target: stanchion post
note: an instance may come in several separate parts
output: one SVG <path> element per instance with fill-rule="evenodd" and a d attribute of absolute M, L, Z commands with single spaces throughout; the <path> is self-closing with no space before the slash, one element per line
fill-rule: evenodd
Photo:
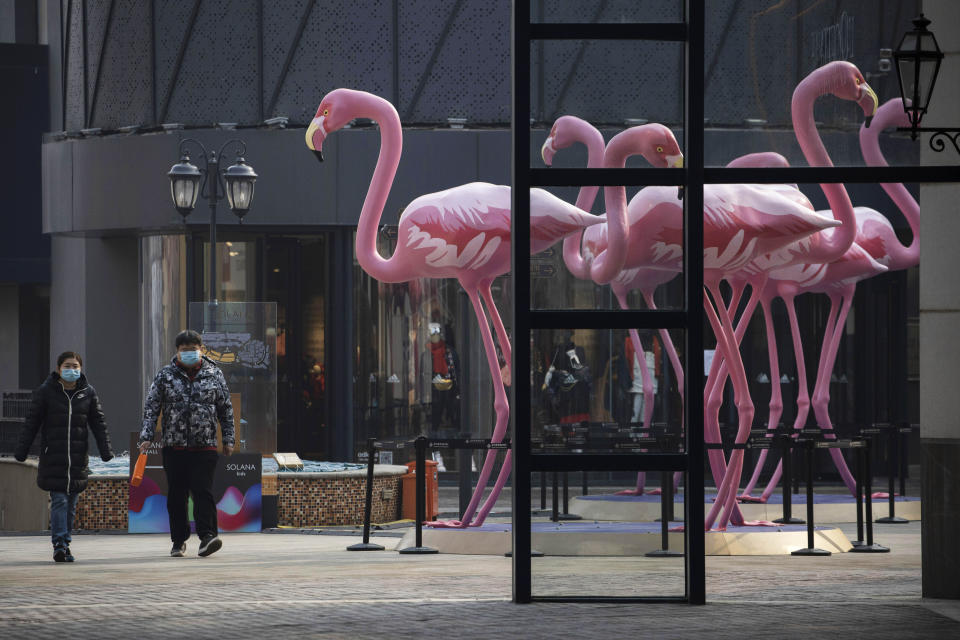
<path fill-rule="evenodd" d="M 565 471 L 564 470 L 562 478 L 562 511 L 559 515 L 559 520 L 578 520 L 582 519 L 582 516 L 569 513 L 569 472 Z"/>
<path fill-rule="evenodd" d="M 471 497 L 472 483 L 472 451 L 464 448 L 457 451 L 458 469 L 458 485 L 459 513 L 465 513 Z M 459 438 L 470 439 L 470 432 L 460 434 Z"/>
<path fill-rule="evenodd" d="M 851 543 L 855 548 L 864 544 L 863 491 L 864 484 L 863 480 L 864 472 L 864 466 L 863 462 L 865 447 L 865 442 L 861 439 L 857 439 L 858 446 L 855 452 L 855 490 L 856 494 L 855 498 L 857 530 L 857 540 L 851 541 Z"/>
<path fill-rule="evenodd" d="M 540 510 L 546 510 L 547 492 L 547 478 L 546 471 L 540 471 Z"/>
<path fill-rule="evenodd" d="M 661 493 L 661 548 L 656 550 L 645 553 L 645 557 L 683 557 L 684 553 L 680 551 L 674 551 L 669 549 L 669 524 L 672 519 L 672 475 L 668 470 L 661 473 L 661 482 L 662 486 Z M 669 485 L 670 489 L 666 489 Z"/>
<path fill-rule="evenodd" d="M 581 472 L 582 490 L 582 495 L 584 496 L 588 495 L 588 471 L 585 470 Z"/>
<path fill-rule="evenodd" d="M 814 547 L 814 494 L 813 487 L 815 443 L 813 439 L 808 439 L 804 441 L 804 454 L 807 471 L 806 486 L 807 540 L 808 544 L 807 548 L 792 551 L 790 555 L 805 556 L 822 556 L 831 555 L 830 551 L 825 550 Z"/>
<path fill-rule="evenodd" d="M 370 543 L 370 531 L 372 512 L 372 503 L 374 476 L 374 466 L 376 451 L 376 442 L 374 438 L 368 438 L 367 443 L 368 462 L 367 467 L 365 504 L 363 534 L 363 542 L 345 547 L 349 551 L 363 551 L 384 550 L 383 546 L 376 544 Z"/>
<path fill-rule="evenodd" d="M 793 476 L 792 469 L 792 456 L 791 454 L 794 440 L 788 435 L 782 435 L 783 451 L 781 459 L 782 469 L 782 475 L 781 479 L 782 487 L 782 517 L 772 521 L 781 524 L 804 524 L 804 520 L 792 516 L 792 502 L 791 485 Z"/>
<path fill-rule="evenodd" d="M 899 444 L 900 437 L 899 428 L 896 424 L 889 425 L 888 439 L 888 515 L 877 519 L 876 522 L 886 524 L 900 524 L 909 523 L 908 519 L 896 516 L 895 511 L 895 483 L 896 475 L 900 468 L 900 456 L 901 454 Z"/>
<path fill-rule="evenodd" d="M 551 520 L 555 522 L 559 522 L 559 499 L 558 474 L 555 470 L 552 474 L 552 491 Z"/>
<path fill-rule="evenodd" d="M 429 554 L 438 553 L 437 549 L 423 546 L 422 539 L 422 529 L 423 523 L 426 519 L 426 448 L 427 440 L 423 435 L 415 440 L 416 460 L 416 501 L 415 546 L 402 549 L 398 553 L 405 554 Z"/>
<path fill-rule="evenodd" d="M 851 552 L 874 553 L 878 553 L 889 552 L 889 548 L 874 543 L 873 539 L 872 496 L 872 480 L 871 457 L 871 449 L 872 441 L 869 436 L 864 439 L 865 444 L 864 451 L 864 478 L 863 483 L 864 487 L 866 540 L 865 544 L 853 547 Z"/>

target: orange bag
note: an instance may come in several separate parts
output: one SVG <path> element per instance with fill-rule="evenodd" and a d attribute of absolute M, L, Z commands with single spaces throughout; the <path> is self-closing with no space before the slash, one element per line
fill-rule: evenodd
<path fill-rule="evenodd" d="M 147 460 L 147 454 L 141 453 L 138 458 L 131 478 L 130 483 L 132 486 L 137 487 L 141 484 Z"/>

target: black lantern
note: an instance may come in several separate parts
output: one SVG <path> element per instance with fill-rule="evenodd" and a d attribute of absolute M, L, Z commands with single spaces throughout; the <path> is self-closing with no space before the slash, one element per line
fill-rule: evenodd
<path fill-rule="evenodd" d="M 225 190 L 230 208 L 241 220 L 249 209 L 253 198 L 255 182 L 258 176 L 251 166 L 247 164 L 242 156 L 238 155 L 236 163 L 232 165 L 224 172 Z"/>
<path fill-rule="evenodd" d="M 190 214 L 194 207 L 201 188 L 202 174 L 198 168 L 190 162 L 189 154 L 183 153 L 179 163 L 175 164 L 168 173 L 171 184 L 171 195 L 177 211 L 185 218 Z"/>
<path fill-rule="evenodd" d="M 914 140 L 917 136 L 917 129 L 928 107 L 940 65 L 944 55 L 938 46 L 934 35 L 926 28 L 931 22 L 921 13 L 913 22 L 915 28 L 904 35 L 893 55 L 895 61 L 901 96 L 904 101 L 905 109 L 911 122 L 911 135 Z"/>

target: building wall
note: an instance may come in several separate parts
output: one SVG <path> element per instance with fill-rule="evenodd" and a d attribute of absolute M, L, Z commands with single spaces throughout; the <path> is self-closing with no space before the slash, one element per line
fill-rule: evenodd
<path fill-rule="evenodd" d="M 960 377 L 960 281 L 945 275 L 957 272 L 956 240 L 960 235 L 957 203 L 960 199 L 960 186 L 954 184 L 924 185 L 921 189 L 921 231 L 923 259 L 920 269 L 920 378 L 921 445 L 923 450 L 922 495 L 924 514 L 922 523 L 923 597 L 960 599 L 960 584 L 956 579 L 960 564 L 956 541 L 960 535 L 960 473 L 960 420 L 952 402 L 956 394 L 956 382 Z M 923 8 L 945 56 L 924 126 L 958 127 L 958 113 L 955 107 L 960 97 L 960 5 L 948 0 L 924 0 Z M 922 164 L 958 164 L 958 151 L 948 145 L 942 154 L 932 151 L 924 138 L 921 155 Z"/>
<path fill-rule="evenodd" d="M 0 391 L 7 390 L 14 390 L 19 388 L 19 367 L 10 365 L 19 362 L 19 287 L 14 284 L 0 284 L 0 363 L 5 363 L 5 366 L 0 367 Z"/>

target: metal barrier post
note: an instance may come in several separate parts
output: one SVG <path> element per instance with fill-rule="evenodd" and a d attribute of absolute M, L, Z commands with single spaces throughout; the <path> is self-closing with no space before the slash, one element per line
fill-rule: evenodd
<path fill-rule="evenodd" d="M 346 549 L 352 551 L 363 551 L 384 550 L 383 546 L 376 544 L 370 543 L 370 530 L 372 511 L 372 503 L 374 476 L 374 461 L 376 453 L 375 439 L 369 437 L 367 441 L 368 462 L 367 466 L 366 487 L 363 533 L 363 542 L 347 546 Z"/>
<path fill-rule="evenodd" d="M 852 552 L 873 553 L 881 553 L 891 551 L 887 547 L 874 543 L 873 538 L 873 534 L 872 501 L 871 496 L 872 490 L 871 486 L 872 482 L 871 455 L 871 438 L 868 437 L 864 439 L 865 444 L 863 456 L 864 458 L 864 482 L 865 506 L 866 540 L 865 544 L 854 546 L 851 550 Z"/>
<path fill-rule="evenodd" d="M 546 510 L 547 490 L 547 476 L 545 471 L 540 471 L 540 510 Z"/>
<path fill-rule="evenodd" d="M 793 476 L 792 469 L 792 455 L 793 439 L 788 435 L 783 436 L 783 451 L 781 459 L 782 469 L 782 475 L 781 479 L 782 487 L 782 517 L 772 521 L 781 524 L 804 524 L 804 520 L 792 516 L 792 504 L 791 485 Z"/>
<path fill-rule="evenodd" d="M 908 519 L 896 516 L 895 511 L 895 479 L 901 465 L 901 453 L 899 445 L 900 437 L 899 427 L 891 423 L 888 434 L 888 515 L 877 519 L 876 522 L 886 524 L 898 524 L 909 523 Z"/>
<path fill-rule="evenodd" d="M 673 517 L 672 473 L 667 470 L 661 473 L 661 548 L 644 554 L 647 557 L 684 557 L 683 551 L 674 551 L 669 549 L 669 524 Z"/>
<path fill-rule="evenodd" d="M 825 550 L 814 547 L 814 494 L 813 487 L 814 465 L 814 448 L 815 442 L 811 439 L 806 439 L 804 443 L 807 472 L 806 485 L 807 539 L 808 544 L 807 548 L 792 551 L 790 555 L 805 556 L 822 556 L 831 555 L 830 551 Z"/>
<path fill-rule="evenodd" d="M 416 518 L 415 529 L 416 535 L 414 547 L 408 547 L 398 551 L 402 554 L 431 554 L 438 553 L 438 549 L 422 546 L 422 526 L 426 518 L 426 463 L 426 446 L 427 440 L 423 435 L 415 440 L 416 460 Z"/>
<path fill-rule="evenodd" d="M 864 473 L 863 456 L 865 448 L 863 440 L 857 440 L 861 446 L 854 452 L 855 462 L 855 490 L 856 494 L 855 498 L 857 525 L 857 540 L 851 541 L 851 543 L 855 548 L 864 544 L 863 492 L 863 479 Z"/>
<path fill-rule="evenodd" d="M 465 513 L 471 497 L 472 487 L 472 462 L 473 460 L 472 451 L 468 449 L 461 449 L 457 452 L 458 468 L 459 513 Z M 464 438 L 470 438 L 470 433 L 461 433 L 459 437 Z"/>
<path fill-rule="evenodd" d="M 555 522 L 559 522 L 559 503 L 558 472 L 554 471 L 552 474 L 552 491 L 551 520 Z"/>
<path fill-rule="evenodd" d="M 568 472 L 564 470 L 562 480 L 562 489 L 563 493 L 562 508 L 562 513 L 558 516 L 560 520 L 578 520 L 582 519 L 582 516 L 575 514 L 569 514 L 569 481 Z"/>

